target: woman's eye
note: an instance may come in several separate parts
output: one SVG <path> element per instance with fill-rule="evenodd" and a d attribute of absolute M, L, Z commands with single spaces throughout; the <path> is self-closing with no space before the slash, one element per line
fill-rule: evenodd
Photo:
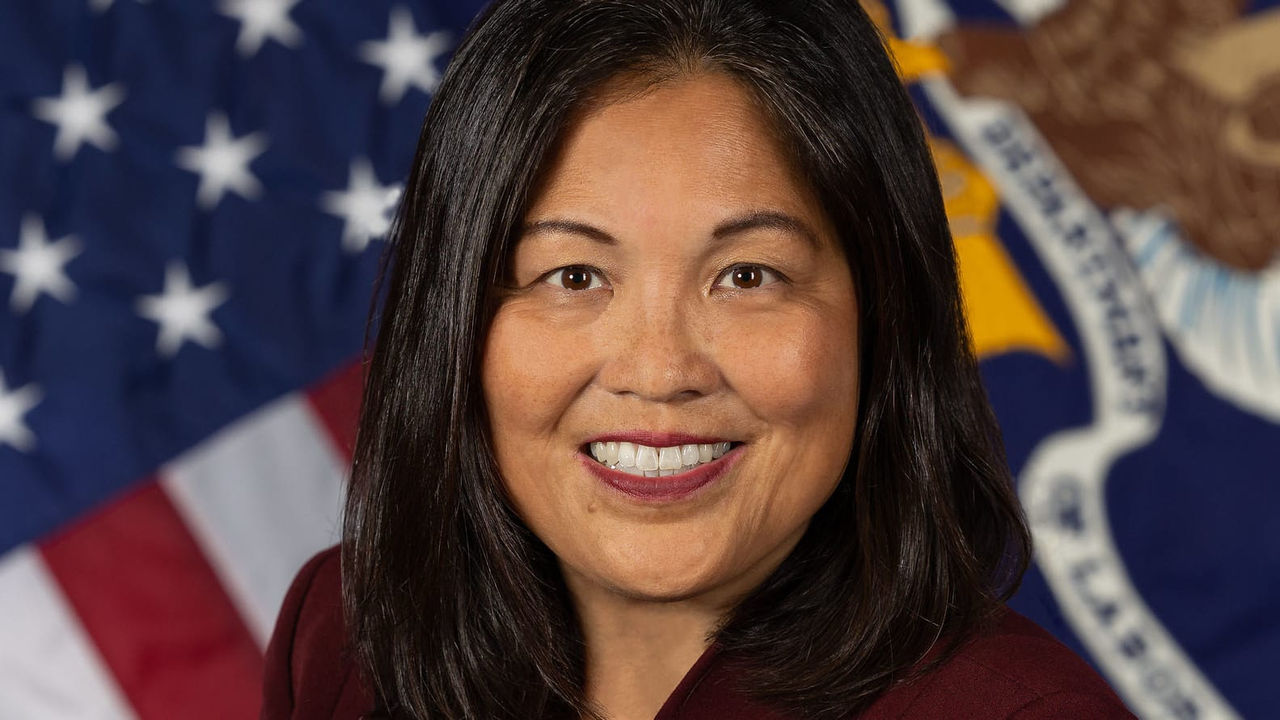
<path fill-rule="evenodd" d="M 605 287 L 598 271 L 584 266 L 570 266 L 555 270 L 547 276 L 546 281 L 551 284 L 568 290 L 579 291 Z"/>
<path fill-rule="evenodd" d="M 760 265 L 737 265 L 728 269 L 717 283 L 718 287 L 737 289 L 753 289 L 776 282 L 780 279 L 776 272 Z"/>

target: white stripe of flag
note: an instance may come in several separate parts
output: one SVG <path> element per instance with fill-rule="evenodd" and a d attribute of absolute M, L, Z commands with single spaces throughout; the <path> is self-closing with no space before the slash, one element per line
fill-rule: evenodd
<path fill-rule="evenodd" d="M 45 567 L 38 551 L 29 545 L 23 545 L 0 557 L 0 678 L 0 720 L 121 720 L 134 718 L 134 714 L 58 586 Z"/>
<path fill-rule="evenodd" d="M 290 581 L 307 558 L 339 540 L 342 494 L 347 465 L 302 393 L 293 393 L 241 419 L 161 469 L 161 482 L 202 548 L 255 639 L 265 648 Z"/>

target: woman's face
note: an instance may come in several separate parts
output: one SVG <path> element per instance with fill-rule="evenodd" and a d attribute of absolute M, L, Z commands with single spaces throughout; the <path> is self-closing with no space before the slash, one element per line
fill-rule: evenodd
<path fill-rule="evenodd" d="M 482 381 L 499 468 L 520 516 L 557 556 L 571 591 L 592 587 L 636 599 L 722 598 L 729 604 L 765 578 L 798 541 L 811 517 L 836 487 L 853 444 L 858 381 L 855 289 L 834 228 L 746 93 L 725 75 L 705 74 L 601 106 L 577 119 L 534 198 L 512 258 L 511 282 L 486 339 Z"/>

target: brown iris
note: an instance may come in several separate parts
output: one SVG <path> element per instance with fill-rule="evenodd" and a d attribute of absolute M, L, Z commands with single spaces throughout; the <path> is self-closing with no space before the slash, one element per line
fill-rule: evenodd
<path fill-rule="evenodd" d="M 592 274 L 590 270 L 580 267 L 565 268 L 561 273 L 561 281 L 564 288 L 572 290 L 584 290 L 590 287 L 592 278 Z"/>
<path fill-rule="evenodd" d="M 734 286 L 743 289 L 748 289 L 758 287 L 762 284 L 762 272 L 760 268 L 751 266 L 743 266 L 734 269 L 731 275 L 731 279 Z"/>

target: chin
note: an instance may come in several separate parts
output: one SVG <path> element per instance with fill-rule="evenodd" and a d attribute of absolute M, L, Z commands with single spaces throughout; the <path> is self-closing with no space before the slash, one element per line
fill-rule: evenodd
<path fill-rule="evenodd" d="M 637 601 L 663 603 L 679 602 L 698 596 L 707 590 L 708 584 L 695 582 L 671 582 L 669 578 L 654 578 L 643 581 L 634 581 L 628 580 L 614 584 L 615 590 L 620 596 Z"/>
<path fill-rule="evenodd" d="M 606 584 L 613 587 L 618 594 L 633 599 L 660 602 L 671 602 L 683 600 L 702 594 L 717 586 L 717 575 L 714 568 L 707 563 L 705 557 L 687 559 L 684 563 L 667 556 L 651 562 L 614 564 L 603 573 Z"/>

